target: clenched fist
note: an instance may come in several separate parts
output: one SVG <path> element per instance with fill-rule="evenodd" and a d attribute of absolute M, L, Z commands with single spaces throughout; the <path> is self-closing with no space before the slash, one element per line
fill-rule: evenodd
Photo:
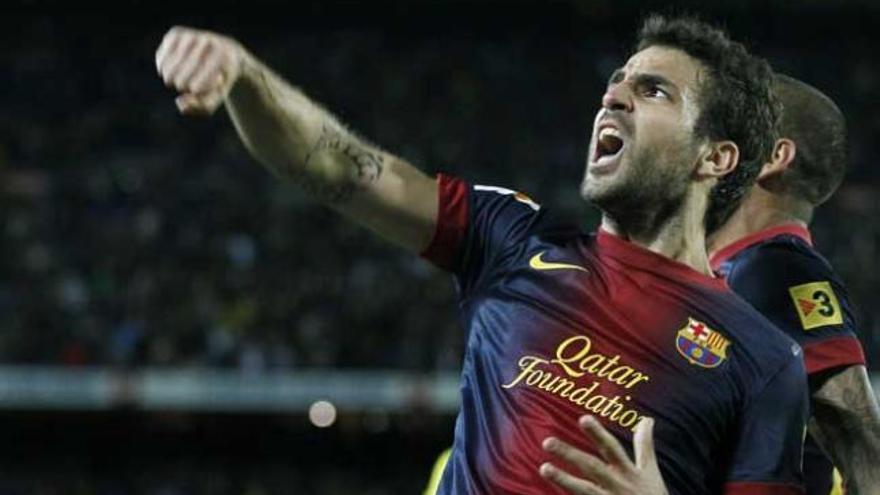
<path fill-rule="evenodd" d="M 167 85 L 180 93 L 176 100 L 177 107 L 181 113 L 189 115 L 211 115 L 218 109 L 241 74 L 243 64 L 247 54 L 243 47 L 235 40 L 212 32 L 177 26 L 169 30 L 163 39 L 156 53 L 156 65 L 159 74 Z"/>

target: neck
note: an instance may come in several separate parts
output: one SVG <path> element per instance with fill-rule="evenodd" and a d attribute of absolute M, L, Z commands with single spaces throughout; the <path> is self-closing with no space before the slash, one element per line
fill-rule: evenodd
<path fill-rule="evenodd" d="M 703 274 L 712 275 L 705 246 L 704 214 L 707 206 L 708 197 L 705 191 L 690 190 L 678 210 L 663 218 L 656 218 L 660 223 L 644 218 L 621 221 L 607 213 L 603 213 L 601 229 L 649 250 L 686 265 Z"/>
<path fill-rule="evenodd" d="M 761 231 L 784 224 L 797 224 L 806 228 L 812 215 L 812 207 L 802 202 L 795 201 L 767 191 L 757 185 L 751 189 L 742 203 L 725 223 L 716 231 L 712 233 L 707 242 L 708 250 L 711 255 L 742 238 Z"/>

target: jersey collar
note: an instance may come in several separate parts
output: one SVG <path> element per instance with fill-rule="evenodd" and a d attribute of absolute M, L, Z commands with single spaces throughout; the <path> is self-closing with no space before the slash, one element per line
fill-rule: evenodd
<path fill-rule="evenodd" d="M 808 229 L 801 224 L 793 223 L 787 223 L 759 231 L 746 236 L 726 246 L 718 251 L 710 257 L 710 264 L 713 271 L 717 271 L 721 264 L 727 260 L 733 257 L 740 252 L 754 245 L 780 235 L 790 235 L 799 238 L 812 247 L 812 238 Z"/>
<path fill-rule="evenodd" d="M 625 240 L 599 227 L 596 237 L 598 245 L 602 253 L 630 265 L 671 278 L 688 281 L 718 290 L 729 290 L 727 283 L 723 278 L 706 275 L 695 270 L 689 266 L 649 250 L 631 242 Z"/>

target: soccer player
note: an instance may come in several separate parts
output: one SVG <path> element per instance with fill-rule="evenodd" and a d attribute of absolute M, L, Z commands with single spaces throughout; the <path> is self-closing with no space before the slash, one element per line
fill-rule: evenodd
<path fill-rule="evenodd" d="M 438 491 L 443 494 L 562 493 L 540 477 L 536 468 L 550 457 L 539 445 L 547 435 L 572 440 L 569 424 L 590 412 L 619 440 L 629 442 L 641 418 L 654 417 L 658 464 L 672 494 L 799 494 L 801 446 L 807 411 L 806 380 L 800 348 L 712 275 L 706 252 L 704 223 L 718 221 L 731 211 L 758 172 L 758 158 L 769 154 L 778 109 L 771 90 L 772 74 L 767 64 L 714 28 L 692 20 L 652 17 L 644 24 L 637 52 L 612 76 L 594 124 L 581 194 L 603 210 L 602 227 L 592 236 L 557 221 L 526 195 L 502 188 L 474 185 L 442 173 L 436 179 L 347 131 L 336 118 L 272 72 L 234 40 L 212 33 L 183 28 L 171 29 L 156 52 L 157 67 L 166 84 L 178 90 L 177 107 L 185 114 L 211 114 L 224 103 L 246 148 L 273 173 L 300 186 L 306 193 L 408 250 L 418 253 L 456 275 L 468 340 L 461 382 L 461 405 L 452 453 Z"/>
<path fill-rule="evenodd" d="M 814 439 L 818 439 L 844 474 L 849 486 L 848 493 L 880 495 L 880 412 L 864 366 L 864 354 L 855 334 L 855 324 L 847 294 L 842 282 L 830 265 L 814 248 L 807 228 L 816 207 L 828 199 L 842 182 L 845 171 L 846 134 L 844 117 L 833 101 L 814 87 L 785 75 L 777 75 L 774 90 L 784 106 L 779 135 L 770 158 L 763 166 L 757 180 L 735 212 L 709 239 L 712 267 L 726 277 L 732 290 L 743 297 L 801 345 L 810 379 L 813 419 L 805 451 L 804 470 L 807 495 L 828 495 L 832 490 L 833 466 Z M 545 475 L 577 495 L 587 493 L 590 482 L 552 468 L 546 468 Z M 568 444 L 557 444 L 558 455 L 584 471 L 594 462 Z"/>
<path fill-rule="evenodd" d="M 813 440 L 818 440 L 841 471 L 853 494 L 880 494 L 880 412 L 864 366 L 864 354 L 855 334 L 856 324 L 845 287 L 829 263 L 814 247 L 807 227 L 817 206 L 826 201 L 842 182 L 845 171 L 846 134 L 844 117 L 832 100 L 815 88 L 790 77 L 779 75 L 774 88 L 783 105 L 780 136 L 769 162 L 764 164 L 757 181 L 735 213 L 709 238 L 712 268 L 727 278 L 730 287 L 801 345 L 809 378 L 813 416 L 805 454 L 804 472 L 808 495 L 828 495 L 832 485 L 832 465 Z"/>

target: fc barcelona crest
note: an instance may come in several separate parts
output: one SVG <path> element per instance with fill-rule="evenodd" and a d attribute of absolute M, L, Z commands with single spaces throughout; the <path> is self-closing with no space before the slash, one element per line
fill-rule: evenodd
<path fill-rule="evenodd" d="M 676 339 L 676 347 L 679 353 L 692 364 L 707 368 L 714 368 L 721 364 L 727 357 L 727 349 L 731 342 L 717 331 L 710 328 L 704 323 L 689 317 L 688 324 L 677 332 Z"/>

